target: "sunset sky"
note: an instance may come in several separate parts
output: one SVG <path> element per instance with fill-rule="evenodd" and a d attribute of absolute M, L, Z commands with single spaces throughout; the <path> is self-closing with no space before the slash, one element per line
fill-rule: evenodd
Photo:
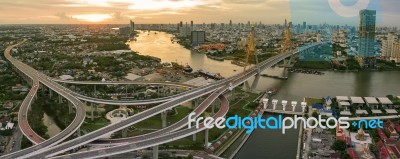
<path fill-rule="evenodd" d="M 230 19 L 235 23 L 241 22 L 254 21 L 269 24 L 283 23 L 284 19 L 292 20 L 296 22 L 306 21 L 314 24 L 318 24 L 326 22 L 332 24 L 342 24 L 357 25 L 357 17 L 350 13 L 349 17 L 340 13 L 330 7 L 328 1 L 341 1 L 343 5 L 342 8 L 356 4 L 358 0 L 56 0 L 0 0 L 0 24 L 82 24 L 105 23 L 109 24 L 114 23 L 128 23 L 129 19 L 133 20 L 137 23 L 176 23 L 180 21 L 188 21 L 192 20 L 196 23 L 209 23 L 214 22 L 219 23 L 223 22 L 228 23 Z M 372 3 L 379 4 L 379 24 L 389 26 L 400 26 L 400 19 L 398 7 L 400 4 L 400 0 L 361 0 L 363 3 L 359 3 L 362 8 L 364 3 Z"/>

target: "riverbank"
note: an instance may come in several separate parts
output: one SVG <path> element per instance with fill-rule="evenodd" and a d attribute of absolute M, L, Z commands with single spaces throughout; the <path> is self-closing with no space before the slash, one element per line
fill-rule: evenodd
<path fill-rule="evenodd" d="M 280 100 L 294 100 L 298 101 L 303 100 L 304 96 L 309 96 L 309 97 L 334 95 L 359 96 L 375 96 L 381 94 L 392 94 L 400 92 L 400 88 L 396 79 L 400 79 L 400 74 L 383 71 L 368 71 L 352 72 L 326 71 L 324 76 L 314 76 L 296 73 L 290 73 L 285 68 L 273 67 L 262 72 L 266 74 L 289 77 L 288 81 L 269 78 L 260 78 L 259 82 L 256 88 L 257 91 L 264 91 L 270 88 L 279 88 L 279 92 L 273 98 Z M 136 42 L 130 42 L 131 49 L 141 53 L 139 54 L 154 56 L 159 58 L 164 62 L 170 62 L 187 63 L 195 70 L 201 69 L 213 72 L 221 73 L 222 76 L 229 77 L 238 73 L 243 67 L 233 65 L 230 61 L 226 60 L 222 62 L 208 59 L 205 54 L 194 53 L 176 43 L 171 43 L 171 34 L 161 33 L 146 35 L 139 35 Z M 298 130 L 290 130 L 284 135 L 277 131 L 269 130 L 260 130 L 256 129 L 237 155 L 249 158 L 266 158 L 272 156 L 277 159 L 284 158 L 294 158 L 296 155 L 296 151 L 298 143 Z M 235 109 L 236 113 L 241 113 L 239 109 Z M 261 147 L 264 151 L 258 151 Z"/>
<path fill-rule="evenodd" d="M 352 72 L 365 71 L 400 71 L 400 67 L 395 64 L 397 63 L 388 62 L 380 60 L 376 63 L 376 68 L 364 68 L 360 67 L 357 63 L 351 62 L 349 65 L 351 66 L 347 66 L 336 64 L 334 64 L 330 61 L 298 61 L 294 63 L 293 68 L 302 69 L 307 69 L 323 71 L 333 70 L 334 71 Z"/>

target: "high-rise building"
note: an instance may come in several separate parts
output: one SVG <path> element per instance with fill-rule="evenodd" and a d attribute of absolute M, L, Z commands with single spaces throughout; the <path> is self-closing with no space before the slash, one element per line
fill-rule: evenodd
<path fill-rule="evenodd" d="M 135 25 L 133 21 L 131 19 L 130 21 L 130 34 L 133 35 L 134 33 L 134 25 Z"/>
<path fill-rule="evenodd" d="M 400 42 L 398 36 L 393 33 L 388 33 L 386 39 L 382 40 L 382 57 L 386 58 L 385 59 L 385 60 L 390 61 L 400 62 Z"/>
<path fill-rule="evenodd" d="M 302 29 L 305 30 L 306 30 L 306 25 L 307 27 L 306 22 L 303 22 L 303 26 Z"/>
<path fill-rule="evenodd" d="M 193 46 L 197 46 L 197 45 L 205 43 L 206 36 L 205 31 L 192 31 L 191 34 L 191 42 Z"/>
<path fill-rule="evenodd" d="M 286 28 L 287 26 L 287 19 L 285 19 L 284 27 Z"/>
<path fill-rule="evenodd" d="M 231 28 L 232 26 L 232 20 L 230 20 L 229 25 Z"/>
<path fill-rule="evenodd" d="M 376 15 L 376 11 L 374 10 L 370 10 L 364 9 L 359 12 L 360 19 L 359 30 L 359 44 L 358 42 L 359 50 L 359 56 L 366 57 L 374 57 L 375 55 L 374 45 L 375 39 L 375 35 Z"/>
<path fill-rule="evenodd" d="M 186 21 L 186 23 L 184 27 L 182 22 L 180 22 L 179 31 L 180 34 L 178 35 L 181 37 L 186 37 L 190 36 L 192 31 L 194 30 L 194 26 L 193 21 L 191 21 L 190 27 Z"/>

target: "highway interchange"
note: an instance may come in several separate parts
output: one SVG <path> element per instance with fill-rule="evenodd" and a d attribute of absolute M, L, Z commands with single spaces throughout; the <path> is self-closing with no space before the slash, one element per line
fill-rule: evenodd
<path fill-rule="evenodd" d="M 243 83 L 263 70 L 276 64 L 282 60 L 305 49 L 311 48 L 320 44 L 313 44 L 293 53 L 286 53 L 277 55 L 259 64 L 243 73 L 215 82 L 203 87 L 194 88 L 175 97 L 169 97 L 165 102 L 145 111 L 134 115 L 120 122 L 109 125 L 80 137 L 58 144 L 78 130 L 85 118 L 85 114 L 84 105 L 76 94 L 54 81 L 49 77 L 35 70 L 29 66 L 15 59 L 11 55 L 11 49 L 22 43 L 8 47 L 5 52 L 5 57 L 20 71 L 33 80 L 33 86 L 29 94 L 21 106 L 20 112 L 25 112 L 24 115 L 19 115 L 20 121 L 26 121 L 19 124 L 25 135 L 33 142 L 38 144 L 29 148 L 3 156 L 1 158 L 47 158 L 58 155 L 67 151 L 89 143 L 95 141 L 105 134 L 118 131 L 126 128 L 132 125 L 173 108 L 183 103 L 211 93 L 194 111 L 199 113 L 204 111 L 212 102 L 218 98 L 221 100 L 221 108 L 214 117 L 225 115 L 229 104 L 221 94 L 228 90 L 231 87 L 235 87 Z M 74 105 L 76 112 L 75 120 L 64 130 L 55 136 L 45 141 L 33 132 L 29 125 L 26 125 L 27 121 L 27 117 L 26 112 L 37 92 L 39 82 L 62 96 Z M 197 129 L 193 128 L 176 131 L 182 128 L 188 123 L 183 118 L 182 120 L 168 127 L 152 133 L 144 135 L 115 141 L 123 144 L 119 146 L 62 156 L 62 158 L 86 158 L 87 156 L 96 157 L 108 156 L 112 154 L 117 154 L 145 148 L 176 140 L 203 130 L 206 128 Z M 96 98 L 94 101 L 98 102 Z"/>

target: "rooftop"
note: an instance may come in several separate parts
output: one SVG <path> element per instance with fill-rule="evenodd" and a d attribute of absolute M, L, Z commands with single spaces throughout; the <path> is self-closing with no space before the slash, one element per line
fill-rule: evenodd
<path fill-rule="evenodd" d="M 341 111 L 340 114 L 343 115 L 349 116 L 352 115 L 350 111 Z"/>
<path fill-rule="evenodd" d="M 350 97 L 353 104 L 364 104 L 365 103 L 363 99 L 360 97 Z"/>
<path fill-rule="evenodd" d="M 338 103 L 342 106 L 348 106 L 352 105 L 348 102 L 346 101 L 342 101 Z"/>
<path fill-rule="evenodd" d="M 385 109 L 385 111 L 389 114 L 397 114 L 398 112 L 394 109 Z"/>
<path fill-rule="evenodd" d="M 373 114 L 381 114 L 383 112 L 380 110 L 372 109 L 374 110 L 371 110 Z"/>
<path fill-rule="evenodd" d="M 378 97 L 379 102 L 382 104 L 393 104 L 391 100 L 389 98 L 385 97 Z"/>
<path fill-rule="evenodd" d="M 337 101 L 349 101 L 349 98 L 346 96 L 336 96 Z"/>
<path fill-rule="evenodd" d="M 367 114 L 369 113 L 365 110 L 356 110 L 356 114 Z"/>
<path fill-rule="evenodd" d="M 364 97 L 365 101 L 369 104 L 379 104 L 379 103 L 375 97 Z"/>

